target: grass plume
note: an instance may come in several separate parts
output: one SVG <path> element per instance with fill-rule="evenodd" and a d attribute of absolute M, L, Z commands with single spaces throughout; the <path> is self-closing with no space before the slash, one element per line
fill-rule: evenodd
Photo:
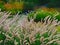
<path fill-rule="evenodd" d="M 8 18 L 8 17 L 10 14 L 11 13 L 7 14 L 9 13 L 4 13 L 0 19 L 0 45 L 60 45 L 60 33 L 57 32 L 57 30 L 56 26 L 59 26 L 60 25 L 60 21 L 54 20 L 56 19 L 50 20 L 50 17 L 48 16 L 46 17 L 44 23 L 43 21 L 39 22 L 35 23 L 37 22 L 34 22 L 34 19 L 30 19 L 32 20 L 28 21 L 27 16 L 26 16 L 22 15 L 24 16 L 19 16 L 18 14 L 12 18 Z"/>

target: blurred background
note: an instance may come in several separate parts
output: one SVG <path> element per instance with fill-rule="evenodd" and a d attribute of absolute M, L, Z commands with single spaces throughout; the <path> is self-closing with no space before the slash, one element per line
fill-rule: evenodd
<path fill-rule="evenodd" d="M 11 11 L 13 15 L 14 14 L 18 12 L 23 13 L 27 12 L 27 13 L 31 11 L 35 10 L 42 7 L 55 8 L 58 10 L 60 9 L 59 6 L 60 8 L 60 0 L 0 0 L 0 10 L 3 11 Z"/>

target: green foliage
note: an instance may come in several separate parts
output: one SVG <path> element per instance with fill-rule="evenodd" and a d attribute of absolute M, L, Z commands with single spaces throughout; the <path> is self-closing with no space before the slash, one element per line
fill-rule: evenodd
<path fill-rule="evenodd" d="M 14 15 L 18 13 L 18 12 L 21 13 L 22 11 L 18 9 L 12 9 L 7 11 L 11 12 L 11 15 Z"/>
<path fill-rule="evenodd" d="M 56 27 L 58 32 L 60 32 L 60 26 L 58 26 Z"/>
<path fill-rule="evenodd" d="M 34 5 L 33 1 L 32 3 L 28 2 L 24 2 L 24 10 L 33 10 L 35 5 Z"/>
<path fill-rule="evenodd" d="M 14 45 L 14 41 L 12 40 L 6 40 L 5 45 Z"/>
<path fill-rule="evenodd" d="M 60 0 L 50 0 L 49 5 L 48 3 L 48 7 L 60 7 Z"/>
<path fill-rule="evenodd" d="M 1 0 L 5 3 L 6 3 L 10 0 Z"/>
<path fill-rule="evenodd" d="M 56 20 L 57 18 L 59 22 L 60 20 L 60 14 L 56 16 Z"/>
<path fill-rule="evenodd" d="M 0 7 L 1 11 L 4 11 L 5 10 L 4 5 L 4 3 L 2 2 L 0 2 Z"/>
<path fill-rule="evenodd" d="M 20 45 L 20 41 L 19 37 L 14 37 L 14 41 L 15 39 L 17 43 L 18 41 L 18 44 L 16 45 Z"/>
<path fill-rule="evenodd" d="M 36 6 L 45 4 L 49 2 L 49 0 L 22 0 L 25 2 L 29 2 L 31 4 L 32 3 Z"/>
<path fill-rule="evenodd" d="M 0 40 L 5 40 L 6 36 L 4 34 L 0 34 Z"/>
<path fill-rule="evenodd" d="M 53 20 L 54 15 L 58 12 L 55 12 L 51 11 L 53 12 L 47 11 L 45 11 L 41 9 L 36 10 L 35 12 L 29 13 L 28 18 L 28 20 L 32 18 L 33 19 L 35 19 L 33 20 L 37 22 L 43 20 L 44 22 L 44 18 L 48 16 L 50 16 Z"/>
<path fill-rule="evenodd" d="M 12 15 L 19 13 L 17 12 L 21 13 L 23 10 L 23 2 L 15 2 L 13 3 L 9 3 L 4 5 L 5 9 L 5 11 L 7 11 L 11 12 Z"/>

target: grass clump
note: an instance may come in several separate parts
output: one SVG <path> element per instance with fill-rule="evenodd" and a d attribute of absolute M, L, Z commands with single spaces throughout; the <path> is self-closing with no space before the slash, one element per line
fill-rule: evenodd
<path fill-rule="evenodd" d="M 32 18 L 32 20 L 33 18 L 35 22 L 37 22 L 43 20 L 44 22 L 44 18 L 48 16 L 52 17 L 50 18 L 52 19 L 56 18 L 56 19 L 60 20 L 59 16 L 60 18 L 60 13 L 54 9 L 52 8 L 41 8 L 33 12 L 29 13 L 28 18 L 28 20 Z"/>
<path fill-rule="evenodd" d="M 56 26 L 59 26 L 60 22 L 54 19 L 52 20 L 51 21 L 49 16 L 48 16 L 45 18 L 43 19 L 46 21 L 42 22 L 44 21 L 38 22 L 37 23 L 33 20 L 35 19 L 30 19 L 30 21 L 28 21 L 28 16 L 19 16 L 18 14 L 16 15 L 12 18 L 8 18 L 9 14 L 10 13 L 6 14 L 8 13 L 5 14 L 4 12 L 4 14 L 0 19 L 0 44 L 3 45 L 60 45 L 60 33 L 58 33 Z M 46 24 L 46 22 L 47 22 L 47 23 Z"/>

